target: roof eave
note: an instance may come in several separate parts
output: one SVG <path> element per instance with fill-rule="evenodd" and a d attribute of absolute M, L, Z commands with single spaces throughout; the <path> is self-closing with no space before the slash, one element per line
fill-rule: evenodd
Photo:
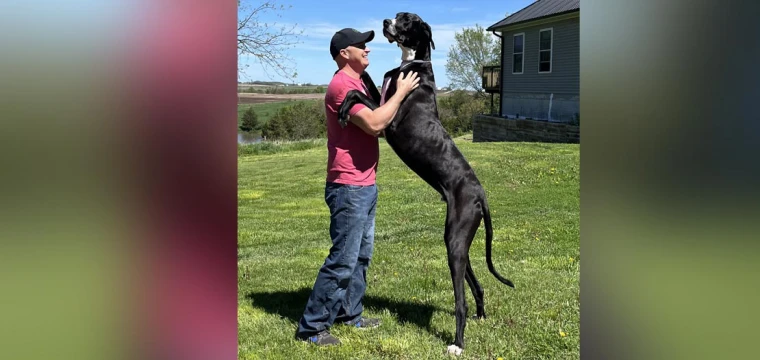
<path fill-rule="evenodd" d="M 510 28 L 516 26 L 521 26 L 532 22 L 546 20 L 550 19 L 554 17 L 558 17 L 566 15 L 577 12 L 580 12 L 580 9 L 573 9 L 571 10 L 565 11 L 544 16 L 540 17 L 533 18 L 517 22 L 504 25 L 497 25 L 500 23 L 507 19 L 505 19 L 487 28 L 486 31 L 500 31 L 506 28 Z"/>

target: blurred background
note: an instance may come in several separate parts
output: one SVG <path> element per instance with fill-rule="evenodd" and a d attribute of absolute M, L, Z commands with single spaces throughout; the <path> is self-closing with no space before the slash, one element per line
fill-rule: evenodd
<path fill-rule="evenodd" d="M 106 359 L 111 358 L 222 359 L 236 357 L 236 128 L 223 125 L 236 120 L 237 49 L 235 40 L 237 3 L 210 1 L 45 1 L 32 3 L 10 0 L 0 6 L 0 118 L 0 180 L 0 279 L 3 284 L 0 335 L 0 358 Z M 758 250 L 760 116 L 757 107 L 760 91 L 759 5 L 752 2 L 635 1 L 585 1 L 581 23 L 581 106 L 584 114 L 581 200 L 582 302 L 582 357 L 628 359 L 749 358 L 760 301 Z"/>

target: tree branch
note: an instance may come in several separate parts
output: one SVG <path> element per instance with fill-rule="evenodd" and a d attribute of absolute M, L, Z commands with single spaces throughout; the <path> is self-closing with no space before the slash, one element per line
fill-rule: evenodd
<path fill-rule="evenodd" d="M 277 6 L 276 1 L 265 1 L 252 9 L 246 4 L 241 5 L 239 0 L 240 12 L 246 14 L 238 19 L 238 56 L 252 56 L 261 65 L 268 77 L 272 78 L 272 73 L 288 79 L 295 79 L 295 61 L 287 54 L 287 50 L 299 43 L 298 39 L 302 32 L 297 30 L 297 23 L 290 26 L 279 26 L 276 22 L 272 23 L 262 22 L 259 17 L 268 12 L 278 12 L 286 10 L 284 6 Z M 243 68 L 239 65 L 239 71 L 244 72 Z M 280 13 L 276 16 L 281 18 Z"/>

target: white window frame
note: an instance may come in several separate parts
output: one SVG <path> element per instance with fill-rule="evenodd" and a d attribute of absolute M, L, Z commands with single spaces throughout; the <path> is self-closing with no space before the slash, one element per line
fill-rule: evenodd
<path fill-rule="evenodd" d="M 538 69 L 537 67 L 538 73 L 546 74 L 552 73 L 553 69 L 553 27 L 549 28 L 546 28 L 539 30 L 538 43 Z M 541 52 L 544 52 L 548 50 L 541 50 L 541 33 L 546 31 L 550 31 L 550 49 L 549 47 L 550 58 L 549 63 L 550 67 L 549 71 L 540 71 L 541 59 Z"/>
<path fill-rule="evenodd" d="M 512 70 L 512 74 L 523 74 L 525 71 L 525 63 L 526 43 L 526 39 L 524 31 L 523 33 L 519 33 L 513 34 L 512 49 L 512 61 L 511 61 L 513 65 Z M 521 54 L 522 56 L 521 72 L 514 72 L 514 55 L 516 55 L 517 54 Z M 515 49 L 515 38 L 519 36 L 522 36 L 522 52 L 520 53 L 516 53 L 514 47 Z"/>

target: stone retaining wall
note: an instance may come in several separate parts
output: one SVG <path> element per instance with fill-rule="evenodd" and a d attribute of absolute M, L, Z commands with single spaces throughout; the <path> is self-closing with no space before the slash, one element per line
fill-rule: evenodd
<path fill-rule="evenodd" d="M 475 115 L 473 121 L 473 142 L 505 141 L 545 142 L 560 143 L 580 143 L 580 129 L 579 125 L 572 125 L 564 123 L 560 123 L 544 121 L 519 119 L 513 119 L 484 115 Z"/>

